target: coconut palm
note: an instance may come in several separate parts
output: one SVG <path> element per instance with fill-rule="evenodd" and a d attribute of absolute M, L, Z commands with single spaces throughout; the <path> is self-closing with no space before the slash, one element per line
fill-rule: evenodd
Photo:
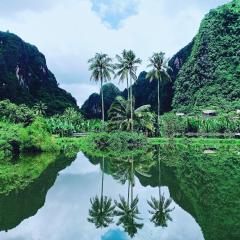
<path fill-rule="evenodd" d="M 46 104 L 40 101 L 41 102 L 36 103 L 33 108 L 36 115 L 41 116 L 45 115 L 46 113 L 47 108 Z"/>
<path fill-rule="evenodd" d="M 117 57 L 119 62 L 120 63 L 115 66 L 119 71 L 118 72 L 118 77 L 119 75 L 121 80 L 122 79 L 127 78 L 127 83 L 129 78 L 130 82 L 130 85 L 129 94 L 128 94 L 130 99 L 131 123 L 131 130 L 133 130 L 133 102 L 132 83 L 133 81 L 137 80 L 137 76 L 136 73 L 137 69 L 137 65 L 141 64 L 141 59 L 136 57 L 135 53 L 131 50 L 124 50 L 122 54 L 122 57 Z"/>
<path fill-rule="evenodd" d="M 166 199 L 164 195 L 161 192 L 161 163 L 160 150 L 159 148 L 158 157 L 158 165 L 159 169 L 158 174 L 158 189 L 159 199 L 157 200 L 156 198 L 152 197 L 151 196 L 151 201 L 147 201 L 149 206 L 151 207 L 151 211 L 150 209 L 149 212 L 152 216 L 150 220 L 152 222 L 156 225 L 155 226 L 167 227 L 167 223 L 169 220 L 172 221 L 172 219 L 170 215 L 170 212 L 174 210 L 174 208 L 170 208 L 171 202 L 172 204 L 172 199 L 170 198 Z"/>
<path fill-rule="evenodd" d="M 104 103 L 103 88 L 103 83 L 111 80 L 111 74 L 114 74 L 114 65 L 112 64 L 112 60 L 107 54 L 97 53 L 96 53 L 94 57 L 88 60 L 89 65 L 90 63 L 89 69 L 91 72 L 91 80 L 95 80 L 93 81 L 98 82 L 100 81 L 101 86 L 101 90 L 102 110 L 102 120 L 104 123 L 105 118 L 104 109 Z"/>
<path fill-rule="evenodd" d="M 165 53 L 161 52 L 157 53 L 154 53 L 150 59 L 150 63 L 148 66 L 148 67 L 152 67 L 152 69 L 149 73 L 148 71 L 147 77 L 150 81 L 157 80 L 158 84 L 157 96 L 158 102 L 158 112 L 157 110 L 158 116 L 158 124 L 159 126 L 160 110 L 160 84 L 164 81 L 171 81 L 171 78 L 168 72 L 171 68 L 168 65 L 168 60 L 165 59 Z"/>
<path fill-rule="evenodd" d="M 131 111 L 131 103 L 120 96 L 118 96 L 113 103 L 110 108 L 108 112 L 108 116 L 111 122 L 110 122 L 113 128 L 117 127 L 121 130 L 130 130 L 132 125 L 132 119 L 131 121 L 132 116 Z M 150 105 L 145 105 L 136 109 L 133 113 L 133 119 L 135 119 L 137 123 L 137 129 L 140 131 L 145 131 L 154 132 L 155 128 L 154 123 L 155 118 L 154 114 L 150 110 Z"/>
<path fill-rule="evenodd" d="M 115 211 L 115 215 L 119 217 L 119 219 L 117 223 L 117 225 L 122 225 L 126 233 L 127 232 L 128 233 L 130 237 L 134 237 L 134 236 L 137 232 L 137 230 L 142 228 L 143 224 L 136 221 L 142 219 L 138 217 L 139 213 L 138 206 L 138 201 L 139 201 L 138 197 L 135 197 L 131 203 L 130 205 L 128 201 L 126 201 L 126 199 L 124 197 L 120 196 L 120 202 L 116 202 L 116 206 L 118 207 L 118 210 Z"/>
<path fill-rule="evenodd" d="M 88 221 L 95 224 L 96 228 L 104 228 L 109 226 L 109 224 L 113 223 L 113 211 L 115 207 L 113 206 L 112 205 L 112 199 L 111 199 L 106 196 L 100 198 L 100 200 L 98 196 L 96 196 L 90 200 L 92 206 L 90 210 L 89 209 L 89 214 Z"/>
<path fill-rule="evenodd" d="M 93 197 L 95 198 L 90 199 L 91 207 L 90 211 L 89 209 L 89 214 L 88 221 L 95 224 L 96 228 L 104 228 L 108 226 L 109 226 L 109 224 L 113 223 L 113 219 L 115 206 L 112 205 L 112 199 L 107 197 L 103 195 L 104 177 L 104 165 L 105 167 L 104 161 L 104 157 L 103 159 L 102 173 L 101 190 L 101 194 L 100 198 L 97 196 Z"/>
<path fill-rule="evenodd" d="M 134 236 L 137 232 L 137 230 L 142 228 L 144 224 L 137 222 L 137 220 L 141 220 L 138 215 L 140 214 L 138 208 L 138 204 L 139 200 L 137 196 L 134 198 L 133 194 L 134 182 L 134 162 L 132 158 L 131 160 L 127 161 L 129 162 L 131 167 L 131 171 L 129 175 L 128 176 L 128 193 L 127 200 L 122 196 L 120 196 L 120 200 L 119 202 L 115 201 L 115 206 L 116 204 L 117 210 L 115 211 L 115 215 L 119 217 L 117 224 L 118 225 L 122 225 L 124 229 L 129 235 L 130 237 L 134 237 Z"/>
<path fill-rule="evenodd" d="M 172 204 L 172 200 L 171 198 L 165 199 L 165 197 L 164 195 L 159 195 L 159 200 L 155 199 L 157 198 L 151 197 L 151 201 L 148 201 L 149 206 L 153 209 L 148 211 L 152 216 L 150 220 L 150 221 L 154 223 L 156 227 L 159 226 L 163 227 L 167 227 L 167 221 L 172 221 L 172 219 L 169 213 L 174 210 L 170 208 L 171 202 Z"/>
<path fill-rule="evenodd" d="M 129 100 L 130 99 L 129 84 L 129 80 L 128 67 L 126 59 L 127 57 L 127 50 L 124 49 L 121 55 L 116 55 L 116 60 L 117 58 L 118 63 L 115 64 L 115 68 L 117 72 L 115 74 L 115 78 L 119 77 L 119 83 L 122 82 L 124 82 L 126 79 L 127 85 L 127 91 L 128 95 L 127 99 Z"/>

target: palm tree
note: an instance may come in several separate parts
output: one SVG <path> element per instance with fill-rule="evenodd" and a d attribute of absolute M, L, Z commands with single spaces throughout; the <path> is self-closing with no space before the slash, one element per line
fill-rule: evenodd
<path fill-rule="evenodd" d="M 137 233 L 137 229 L 141 229 L 143 226 L 143 224 L 136 221 L 136 220 L 140 220 L 142 219 L 138 217 L 139 213 L 138 207 L 137 206 L 139 200 L 137 196 L 133 201 L 132 200 L 130 205 L 128 201 L 126 201 L 124 197 L 120 196 L 120 202 L 116 202 L 116 207 L 117 205 L 118 209 L 119 210 L 115 211 L 115 215 L 119 217 L 119 219 L 117 223 L 117 225 L 123 225 L 124 230 L 132 237 Z"/>
<path fill-rule="evenodd" d="M 90 199 L 91 205 L 91 209 L 89 210 L 89 214 L 88 221 L 95 224 L 96 228 L 101 228 L 109 226 L 113 221 L 114 212 L 115 206 L 112 205 L 112 199 L 107 197 L 108 196 L 103 196 L 104 176 L 104 168 L 105 164 L 104 159 L 103 157 L 102 177 L 101 186 L 101 193 L 100 200 L 98 196 L 93 197 L 95 198 Z"/>
<path fill-rule="evenodd" d="M 127 100 L 131 99 L 130 98 L 129 87 L 129 80 L 128 67 L 126 59 L 127 57 L 127 50 L 124 49 L 121 55 L 116 55 L 116 60 L 117 58 L 118 63 L 115 64 L 115 69 L 118 71 L 115 74 L 115 78 L 119 77 L 119 83 L 122 82 L 127 81 L 127 91 L 128 95 Z"/>
<path fill-rule="evenodd" d="M 110 108 L 108 112 L 109 119 L 111 120 L 111 123 L 114 129 L 116 127 L 122 130 L 130 130 L 132 125 L 131 114 L 131 103 L 120 96 L 118 96 L 113 103 Z M 136 109 L 133 113 L 133 119 L 135 119 L 138 124 L 137 123 L 138 129 L 138 130 L 145 131 L 153 132 L 155 130 L 154 123 L 155 118 L 155 114 L 150 111 L 151 106 L 149 105 L 145 105 Z"/>
<path fill-rule="evenodd" d="M 165 59 L 165 53 L 161 52 L 157 53 L 154 53 L 150 59 L 150 63 L 148 66 L 148 67 L 152 67 L 152 70 L 147 74 L 147 78 L 151 80 L 149 81 L 157 80 L 158 84 L 157 96 L 158 102 L 158 112 L 157 110 L 158 116 L 158 124 L 159 126 L 160 112 L 160 85 L 163 81 L 168 80 L 166 81 L 171 81 L 171 78 L 169 74 L 168 75 L 168 70 L 172 69 L 168 66 L 168 60 Z"/>
<path fill-rule="evenodd" d="M 170 215 L 170 212 L 174 210 L 174 208 L 171 209 L 170 206 L 172 202 L 172 200 L 171 198 L 165 199 L 165 197 L 161 192 L 161 164 L 160 153 L 160 149 L 159 147 L 158 158 L 158 165 L 159 169 L 158 174 L 159 174 L 158 179 L 158 186 L 159 200 L 153 197 L 151 197 L 151 201 L 147 201 L 149 206 L 151 207 L 151 211 L 150 209 L 149 212 L 152 216 L 150 220 L 152 222 L 156 225 L 155 226 L 167 227 L 167 222 L 168 220 L 172 221 L 172 219 Z"/>
<path fill-rule="evenodd" d="M 109 226 L 109 224 L 113 223 L 113 211 L 115 207 L 113 206 L 112 205 L 112 199 L 111 199 L 106 196 L 102 197 L 99 200 L 98 195 L 90 200 L 92 206 L 90 210 L 89 211 L 89 216 L 88 221 L 95 224 L 96 228 L 104 228 Z"/>
<path fill-rule="evenodd" d="M 47 107 L 46 104 L 40 101 L 41 102 L 36 103 L 33 108 L 36 115 L 37 114 L 38 116 L 42 116 L 46 114 Z"/>
<path fill-rule="evenodd" d="M 102 110 L 102 120 L 104 123 L 105 118 L 104 109 L 104 105 L 103 88 L 103 82 L 106 82 L 111 80 L 111 74 L 114 74 L 114 65 L 112 64 L 112 60 L 107 54 L 97 53 L 96 53 L 94 57 L 88 60 L 89 65 L 90 63 L 89 69 L 91 72 L 91 80 L 95 80 L 93 81 L 98 82 L 100 81 L 101 86 L 101 90 Z"/>
<path fill-rule="evenodd" d="M 130 81 L 130 90 L 128 93 L 130 99 L 131 121 L 131 129 L 133 132 L 133 102 L 132 83 L 133 79 L 134 81 L 137 80 L 137 74 L 136 76 L 137 66 L 137 65 L 142 63 L 141 59 L 136 57 L 135 53 L 131 50 L 124 50 L 122 54 L 122 57 L 118 56 L 117 58 L 119 62 L 115 67 L 116 68 L 119 70 L 117 74 L 119 77 L 120 75 L 120 79 L 122 79 L 126 78 L 127 80 L 127 85 L 128 83 L 128 78 Z"/>
<path fill-rule="evenodd" d="M 159 195 L 159 200 L 155 199 L 157 198 L 151 197 L 151 201 L 148 201 L 149 206 L 153 209 L 148 212 L 151 214 L 152 214 L 152 218 L 149 220 L 154 223 L 156 227 L 159 226 L 163 227 L 167 227 L 167 222 L 168 220 L 172 221 L 172 219 L 169 213 L 174 210 L 169 208 L 172 202 L 172 200 L 171 198 L 165 199 L 165 197 L 164 195 Z"/>
<path fill-rule="evenodd" d="M 115 211 L 115 215 L 119 217 L 119 219 L 117 223 L 117 225 L 122 225 L 124 229 L 129 235 L 130 237 L 134 237 L 134 236 L 137 232 L 137 230 L 142 228 L 143 224 L 136 221 L 142 219 L 137 216 L 139 215 L 138 204 L 139 200 L 137 196 L 135 198 L 133 197 L 134 179 L 134 172 L 133 174 L 134 166 L 134 161 L 132 158 L 130 161 L 128 160 L 129 165 L 130 164 L 131 168 L 131 172 L 128 176 L 128 196 L 126 201 L 124 197 L 120 196 L 120 202 L 115 201 L 115 204 L 118 209 Z"/>

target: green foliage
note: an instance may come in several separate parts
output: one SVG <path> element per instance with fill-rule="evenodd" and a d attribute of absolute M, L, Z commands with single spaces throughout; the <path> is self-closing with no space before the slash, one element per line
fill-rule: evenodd
<path fill-rule="evenodd" d="M 240 42 L 239 34 L 240 28 L 239 22 L 240 20 L 240 4 L 239 0 L 235 0 L 214 10 L 210 11 L 201 24 L 199 32 L 195 38 L 193 48 L 190 56 L 187 61 L 183 66 L 180 71 L 174 86 L 175 88 L 175 94 L 173 102 L 173 107 L 178 110 L 185 106 L 189 113 L 194 106 L 201 106 L 208 107 L 209 105 L 218 106 L 221 108 L 225 108 L 233 104 L 239 107 L 240 89 L 240 84 L 239 80 L 240 76 L 239 68 L 240 64 L 240 58 L 238 54 Z"/>
<path fill-rule="evenodd" d="M 118 96 L 113 103 L 110 108 L 108 113 L 110 121 L 109 122 L 109 126 L 110 130 L 121 130 L 125 131 L 131 129 L 131 102 L 127 100 L 120 96 Z M 138 108 L 133 112 L 134 128 L 135 131 L 147 133 L 150 135 L 155 133 L 155 128 L 156 118 L 155 113 L 151 112 L 150 109 L 150 105 L 145 105 Z"/>
<path fill-rule="evenodd" d="M 34 113 L 34 111 L 29 108 L 25 105 L 19 105 L 19 106 L 13 103 L 12 103 L 8 100 L 3 100 L 5 101 L 0 101 L 0 120 L 5 120 L 9 121 L 13 123 L 22 123 L 26 126 L 32 123 L 36 116 Z"/>
<path fill-rule="evenodd" d="M 147 142 L 147 138 L 142 134 L 139 134 L 135 132 L 131 133 L 125 132 L 118 132 L 106 133 L 102 132 L 104 133 L 93 134 L 89 135 L 87 140 L 96 150 L 107 151 L 113 151 L 120 152 L 124 151 L 137 149 L 146 146 Z"/>
<path fill-rule="evenodd" d="M 73 108 L 67 108 L 62 115 L 56 115 L 47 119 L 46 122 L 47 122 L 48 130 L 53 134 L 57 134 L 63 137 L 64 136 L 71 136 L 73 132 L 79 132 L 83 131 L 85 123 L 82 116 L 80 112 L 77 111 Z"/>
<path fill-rule="evenodd" d="M 240 132 L 240 119 L 238 116 L 229 114 L 220 114 L 216 116 L 212 117 L 205 117 L 200 115 L 192 116 L 184 115 L 186 116 L 177 116 L 173 113 L 168 113 L 161 116 L 160 126 L 161 134 L 164 136 L 172 136 L 176 134 L 184 135 L 186 133 L 213 134 L 217 134 L 232 133 L 232 134 Z"/>

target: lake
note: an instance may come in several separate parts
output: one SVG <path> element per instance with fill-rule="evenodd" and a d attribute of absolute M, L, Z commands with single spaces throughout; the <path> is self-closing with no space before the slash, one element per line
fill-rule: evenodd
<path fill-rule="evenodd" d="M 160 239 L 169 240 L 215 240 L 224 239 L 232 240 L 239 239 L 239 207 L 239 179 L 239 154 L 233 150 L 227 149 L 220 149 L 215 153 L 207 154 L 201 149 L 190 148 L 184 151 L 175 147 L 161 148 L 156 147 L 139 156 L 130 155 L 122 158 L 95 157 L 79 152 L 75 157 L 59 167 L 59 164 L 53 164 L 41 174 L 42 175 L 21 191 L 14 191 L 7 195 L 0 195 L 0 240 L 7 240 L 86 240 L 96 240 L 149 239 L 156 240 Z"/>

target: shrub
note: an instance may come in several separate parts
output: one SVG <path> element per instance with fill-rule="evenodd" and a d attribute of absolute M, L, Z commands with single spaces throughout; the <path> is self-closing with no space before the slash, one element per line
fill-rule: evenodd
<path fill-rule="evenodd" d="M 89 136 L 90 140 L 94 145 L 97 149 L 102 150 L 117 151 L 132 150 L 145 146 L 147 143 L 147 139 L 143 134 L 139 134 L 135 132 L 115 132 L 111 133 L 103 133 L 93 134 Z"/>

